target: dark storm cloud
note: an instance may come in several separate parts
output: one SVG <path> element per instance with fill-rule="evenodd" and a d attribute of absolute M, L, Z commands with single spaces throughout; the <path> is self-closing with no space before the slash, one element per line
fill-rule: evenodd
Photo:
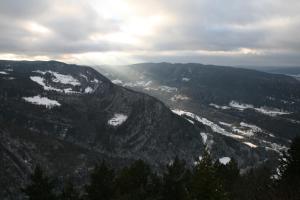
<path fill-rule="evenodd" d="M 153 0 L 146 3 L 139 0 L 114 0 L 108 1 L 92 0 L 0 0 L 0 54 L 19 54 L 31 56 L 38 55 L 58 58 L 62 55 L 75 55 L 89 53 L 102 53 L 111 52 L 133 58 L 130 60 L 149 61 L 201 62 L 232 65 L 299 65 L 300 49 L 300 2 L 296 0 L 253 0 L 249 1 L 237 0 Z M 148 19 L 153 16 L 162 16 L 164 20 L 151 24 Z M 154 34 L 145 34 L 141 31 L 148 30 Z M 85 62 L 83 59 L 78 62 Z"/>

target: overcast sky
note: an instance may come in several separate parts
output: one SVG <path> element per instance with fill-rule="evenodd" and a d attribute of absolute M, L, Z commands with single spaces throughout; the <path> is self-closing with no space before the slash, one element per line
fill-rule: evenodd
<path fill-rule="evenodd" d="M 65 62 L 94 65 L 107 64 L 126 64 L 142 62 L 194 62 L 224 65 L 271 66 L 300 66 L 300 0 L 294 0 L 151 0 L 147 1 L 139 0 L 0 0 L 0 59 L 60 60 Z"/>

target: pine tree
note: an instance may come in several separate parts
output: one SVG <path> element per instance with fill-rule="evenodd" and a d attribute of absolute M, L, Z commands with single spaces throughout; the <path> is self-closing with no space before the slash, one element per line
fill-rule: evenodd
<path fill-rule="evenodd" d="M 114 183 L 115 175 L 114 170 L 109 168 L 104 161 L 99 165 L 96 165 L 90 176 L 90 184 L 85 187 L 87 195 L 86 198 L 90 200 L 102 200 L 100 199 L 108 200 L 113 199 L 114 189 Z"/>
<path fill-rule="evenodd" d="M 228 193 L 228 197 L 231 199 L 234 199 L 235 197 L 235 186 L 240 176 L 240 172 L 237 164 L 235 160 L 233 159 L 232 159 L 225 165 L 221 163 L 217 160 L 214 165 L 216 170 L 216 175 L 221 181 L 225 191 Z"/>
<path fill-rule="evenodd" d="M 215 167 L 208 151 L 206 150 L 205 150 L 202 156 L 202 158 L 195 167 L 193 173 L 190 189 L 192 199 L 199 200 L 221 200 L 228 199 L 226 193 L 223 188 L 222 183 L 220 179 L 217 175 Z"/>
<path fill-rule="evenodd" d="M 42 200 L 40 199 L 47 200 L 54 200 L 57 198 L 56 197 L 53 191 L 54 187 L 54 182 L 50 180 L 51 179 L 47 176 L 45 174 L 41 167 L 38 164 L 30 178 L 30 184 L 24 188 L 20 190 L 27 196 L 28 200 Z"/>
<path fill-rule="evenodd" d="M 73 183 L 69 180 L 65 182 L 63 188 L 62 192 L 60 196 L 60 199 L 63 200 L 79 200 L 80 198 L 79 199 L 79 194 L 77 190 L 74 187 Z"/>
<path fill-rule="evenodd" d="M 279 176 L 279 180 L 277 188 L 277 191 L 279 191 L 279 195 L 282 198 L 294 200 L 295 199 L 300 199 L 300 138 L 295 138 L 292 143 L 290 148 L 287 153 L 285 153 L 281 160 L 281 165 L 280 165 L 278 174 Z"/>
<path fill-rule="evenodd" d="M 234 187 L 235 195 L 237 198 L 235 199 L 252 200 L 258 200 L 273 199 L 272 188 L 271 170 L 266 166 L 262 165 L 256 168 L 253 168 L 247 171 L 241 176 L 239 178 Z"/>
<path fill-rule="evenodd" d="M 185 162 L 180 160 L 179 160 L 177 156 L 174 161 L 171 165 L 167 166 L 167 172 L 164 174 L 163 179 L 163 187 L 162 196 L 164 200 L 171 200 L 169 199 L 176 200 L 184 200 L 189 199 L 188 187 L 189 177 L 189 173 L 185 166 Z"/>
<path fill-rule="evenodd" d="M 148 183 L 147 188 L 148 199 L 158 200 L 162 199 L 162 182 L 161 177 L 156 174 L 157 173 L 153 173 L 150 175 L 150 179 Z"/>
<path fill-rule="evenodd" d="M 140 200 L 147 199 L 156 194 L 152 194 L 157 190 L 157 185 L 158 183 L 156 178 L 153 173 L 152 173 L 150 168 L 145 162 L 141 160 L 136 160 L 132 165 L 121 170 L 117 178 L 116 177 L 116 182 L 117 192 L 120 199 L 136 200 Z"/>

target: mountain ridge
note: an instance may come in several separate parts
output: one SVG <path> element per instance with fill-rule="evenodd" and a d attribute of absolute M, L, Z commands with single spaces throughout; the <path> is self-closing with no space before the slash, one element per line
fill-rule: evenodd
<path fill-rule="evenodd" d="M 228 142 L 230 134 L 236 134 L 239 142 L 249 145 L 252 149 L 260 149 L 264 152 L 275 151 L 279 156 L 289 144 L 291 139 L 298 135 L 299 123 L 299 98 L 300 82 L 291 77 L 283 75 L 276 75 L 249 69 L 198 64 L 147 63 L 145 64 L 137 64 L 120 67 L 98 66 L 98 70 L 104 74 L 117 84 L 152 95 L 161 100 L 169 107 L 181 115 L 189 120 L 193 119 L 205 124 L 207 137 L 213 141 L 223 135 L 212 147 L 211 152 L 220 153 L 220 149 L 228 149 L 224 151 L 231 156 L 240 154 L 241 150 L 233 141 Z M 236 158 L 240 163 L 246 158 Z M 263 160 L 265 157 L 263 152 L 259 157 Z M 229 154 L 229 149 L 234 149 L 233 154 Z"/>
<path fill-rule="evenodd" d="M 0 61 L 0 90 L 0 138 L 0 161 L 6 165 L 0 165 L 1 177 L 7 177 L 0 181 L 0 197 L 4 198 L 12 195 L 14 199 L 18 197 L 13 196 L 21 185 L 27 182 L 28 175 L 37 164 L 49 170 L 49 173 L 59 176 L 71 176 L 82 182 L 86 181 L 88 171 L 98 161 L 104 159 L 112 163 L 117 167 L 126 165 L 137 159 L 142 159 L 159 170 L 177 156 L 185 160 L 191 165 L 195 158 L 199 156 L 204 148 L 198 130 L 185 120 L 171 112 L 162 102 L 150 96 L 115 85 L 95 70 L 91 68 L 55 62 L 29 62 Z M 52 102 L 57 102 L 50 106 Z"/>

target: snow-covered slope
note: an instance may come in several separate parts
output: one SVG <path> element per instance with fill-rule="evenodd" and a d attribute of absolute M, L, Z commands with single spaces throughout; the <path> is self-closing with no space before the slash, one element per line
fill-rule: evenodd
<path fill-rule="evenodd" d="M 55 100 L 48 99 L 47 97 L 42 97 L 39 95 L 32 97 L 23 97 L 24 100 L 30 103 L 38 105 L 46 106 L 46 108 L 50 108 L 49 109 L 56 106 L 60 106 L 61 104 Z"/>

